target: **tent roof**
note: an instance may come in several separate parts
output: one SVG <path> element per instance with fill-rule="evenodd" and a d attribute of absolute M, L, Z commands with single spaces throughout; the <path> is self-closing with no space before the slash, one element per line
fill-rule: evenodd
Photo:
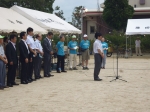
<path fill-rule="evenodd" d="M 25 17 L 37 24 L 43 28 L 49 31 L 57 31 L 67 33 L 81 33 L 81 31 L 76 28 L 60 18 L 53 14 L 43 12 L 35 10 L 25 8 L 14 5 L 14 6 L 10 8 L 12 9 Z"/>
<path fill-rule="evenodd" d="M 35 33 L 39 33 L 46 34 L 47 32 L 47 31 L 34 23 L 21 15 L 20 14 L 16 12 L 11 9 L 4 8 L 0 7 L 0 33 L 4 32 L 5 33 L 9 33 L 13 31 L 18 32 L 16 33 L 20 33 L 22 31 L 27 31 L 25 30 L 29 27 L 32 27 L 33 28 Z"/>
<path fill-rule="evenodd" d="M 130 35 L 143 34 L 150 34 L 150 19 L 128 19 L 128 22 L 126 30 L 126 35 Z"/>

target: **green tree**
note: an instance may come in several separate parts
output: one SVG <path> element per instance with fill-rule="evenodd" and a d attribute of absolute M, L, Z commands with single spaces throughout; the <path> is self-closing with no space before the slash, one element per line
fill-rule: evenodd
<path fill-rule="evenodd" d="M 14 5 L 17 5 L 23 7 L 37 10 L 45 12 L 52 13 L 53 11 L 53 7 L 52 6 L 55 0 L 0 0 L 0 7 L 10 8 L 11 7 Z"/>
<path fill-rule="evenodd" d="M 73 12 L 72 15 L 72 23 L 71 24 L 76 27 L 76 28 L 81 29 L 81 9 L 84 7 L 82 6 L 77 6 L 79 7 L 75 7 Z"/>
<path fill-rule="evenodd" d="M 126 28 L 127 22 L 128 19 L 132 18 L 134 11 L 133 7 L 128 4 L 128 0 L 106 0 L 104 3 L 105 6 L 103 14 L 103 17 L 106 23 L 112 28 L 116 30 L 121 30 Z"/>
<path fill-rule="evenodd" d="M 61 18 L 61 19 L 65 20 L 65 18 L 63 14 L 64 14 L 63 10 L 62 9 L 61 11 L 59 6 L 57 6 L 56 5 L 54 14 Z"/>

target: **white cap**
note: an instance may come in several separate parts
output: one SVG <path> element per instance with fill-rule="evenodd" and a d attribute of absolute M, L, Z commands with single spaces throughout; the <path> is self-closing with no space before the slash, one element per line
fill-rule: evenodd
<path fill-rule="evenodd" d="M 72 38 L 76 38 L 76 35 L 73 35 Z"/>
<path fill-rule="evenodd" d="M 88 37 L 88 35 L 84 34 L 83 38 L 84 37 Z"/>

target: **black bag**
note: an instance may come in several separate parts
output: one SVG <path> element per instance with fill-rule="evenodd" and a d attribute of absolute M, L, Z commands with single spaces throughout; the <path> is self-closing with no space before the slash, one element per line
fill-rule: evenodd
<path fill-rule="evenodd" d="M 81 52 L 84 52 L 88 49 L 82 49 L 81 47 Z"/>

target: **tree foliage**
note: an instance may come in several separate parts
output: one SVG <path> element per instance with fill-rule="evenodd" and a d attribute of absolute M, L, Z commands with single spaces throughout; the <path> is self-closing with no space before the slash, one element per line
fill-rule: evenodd
<path fill-rule="evenodd" d="M 79 7 L 75 7 L 73 12 L 72 15 L 72 25 L 79 29 L 81 29 L 81 9 L 84 7 L 82 6 L 77 6 Z"/>
<path fill-rule="evenodd" d="M 56 5 L 54 14 L 61 18 L 61 19 L 65 20 L 65 18 L 63 14 L 64 14 L 63 10 L 62 9 L 61 11 L 59 6 L 57 6 Z"/>
<path fill-rule="evenodd" d="M 120 32 L 119 34 L 117 31 L 114 31 L 109 34 L 105 35 L 105 39 L 108 40 L 109 46 L 114 47 L 115 49 L 113 50 L 116 50 L 116 45 L 118 45 L 119 48 L 123 48 L 125 51 L 126 47 L 126 35 L 123 35 L 125 34 Z M 142 52 L 147 53 L 145 52 L 150 53 L 150 48 L 149 50 L 150 46 L 150 43 L 149 45 L 150 39 L 150 35 L 144 35 L 146 36 L 142 35 L 134 35 L 132 36 L 131 36 L 127 39 L 128 43 L 128 48 L 131 48 L 134 53 L 135 51 L 135 41 L 137 37 L 139 37 L 141 41 L 141 46 Z M 131 47 L 130 45 L 131 42 Z"/>
<path fill-rule="evenodd" d="M 14 5 L 17 5 L 23 7 L 37 10 L 45 12 L 52 13 L 53 11 L 53 7 L 52 6 L 55 0 L 0 0 L 0 7 L 10 8 L 11 7 Z"/>
<path fill-rule="evenodd" d="M 105 6 L 103 14 L 103 17 L 107 24 L 111 27 L 116 30 L 121 30 L 126 28 L 127 22 L 128 19 L 132 18 L 134 11 L 133 7 L 128 4 L 128 0 L 107 0 L 104 2 Z"/>

